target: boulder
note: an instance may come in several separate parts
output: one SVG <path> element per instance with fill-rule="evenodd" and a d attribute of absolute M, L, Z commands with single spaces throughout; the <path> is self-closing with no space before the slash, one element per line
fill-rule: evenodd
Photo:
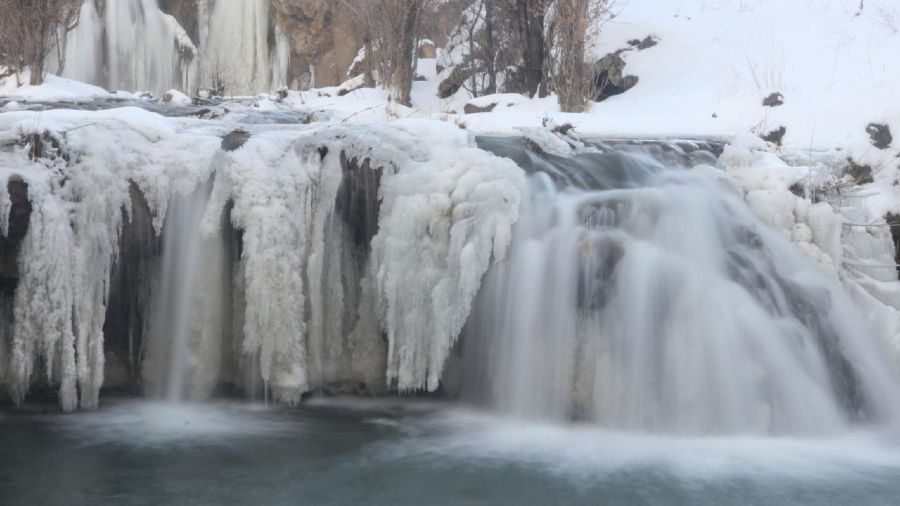
<path fill-rule="evenodd" d="M 869 135 L 872 143 L 877 149 L 887 149 L 891 144 L 893 140 L 889 125 L 872 123 L 867 126 L 866 131 Z"/>
<path fill-rule="evenodd" d="M 483 113 L 490 112 L 494 110 L 498 104 L 496 103 L 491 103 L 487 105 L 483 106 L 479 106 L 475 104 L 471 103 L 467 103 L 464 107 L 464 114 L 470 114 Z"/>
<path fill-rule="evenodd" d="M 782 94 L 778 92 L 774 92 L 767 97 L 762 102 L 763 106 L 770 107 L 776 107 L 780 106 L 784 104 L 784 98 Z"/>
<path fill-rule="evenodd" d="M 635 86 L 639 80 L 637 76 L 625 74 L 624 70 L 626 63 L 621 55 L 625 51 L 621 50 L 607 55 L 606 55 L 595 64 L 595 83 L 597 91 L 596 101 L 602 101 L 610 97 L 624 93 Z"/>

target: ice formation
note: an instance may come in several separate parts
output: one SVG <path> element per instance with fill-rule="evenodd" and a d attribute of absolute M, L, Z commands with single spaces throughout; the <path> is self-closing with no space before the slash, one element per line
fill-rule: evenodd
<path fill-rule="evenodd" d="M 141 191 L 152 216 L 152 230 L 163 242 L 155 278 L 131 289 L 147 292 L 152 301 L 143 344 L 142 382 L 149 395 L 175 400 L 207 398 L 216 386 L 229 381 L 252 394 L 259 379 L 276 401 L 294 403 L 309 389 L 361 385 L 372 391 L 437 388 L 446 359 L 465 322 L 482 276 L 492 262 L 502 260 L 517 213 L 523 172 L 513 163 L 475 148 L 465 131 L 436 122 L 399 123 L 394 127 L 337 127 L 255 126 L 241 148 L 227 152 L 220 147 L 229 125 L 165 118 L 133 107 L 99 112 L 8 113 L 0 117 L 0 132 L 16 146 L 0 153 L 1 174 L 19 174 L 27 182 L 33 210 L 29 229 L 21 248 L 11 336 L 0 344 L 4 382 L 19 402 L 33 385 L 58 386 L 63 409 L 95 408 L 104 378 L 104 340 L 131 337 L 103 335 L 109 289 L 124 227 L 131 226 L 136 212 L 129 188 L 133 184 Z M 21 145 L 44 138 L 42 151 Z M 366 231 L 359 228 L 366 219 L 373 223 Z M 43 376 L 33 369 L 42 364 Z M 7 196 L 0 203 L 8 211 Z"/>
<path fill-rule="evenodd" d="M 199 40 L 193 41 L 176 19 L 160 10 L 157 0 L 87 0 L 82 7 L 78 24 L 65 41 L 65 67 L 58 70 L 56 58 L 50 58 L 48 70 L 63 76 L 100 85 L 113 90 L 143 90 L 160 95 L 172 87 L 191 93 L 199 87 L 213 86 L 213 80 L 220 79 L 227 83 L 227 92 L 249 94 L 285 85 L 289 51 L 285 38 L 275 24 L 269 0 L 238 1 L 226 0 L 196 2 Z"/>

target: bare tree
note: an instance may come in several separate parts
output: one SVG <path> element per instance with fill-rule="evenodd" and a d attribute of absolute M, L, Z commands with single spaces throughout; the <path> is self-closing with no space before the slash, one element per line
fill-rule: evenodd
<path fill-rule="evenodd" d="M 366 32 L 364 38 L 368 63 L 372 68 L 371 74 L 376 82 L 389 88 L 391 100 L 405 105 L 411 105 L 411 89 L 415 74 L 416 53 L 418 38 L 418 25 L 426 0 L 344 0 L 344 4 L 354 13 Z"/>
<path fill-rule="evenodd" d="M 587 43 L 588 31 L 593 22 L 605 13 L 605 0 L 555 0 L 548 34 L 552 49 L 551 87 L 558 97 L 560 107 L 563 112 L 582 112 L 586 110 L 593 98 L 596 80 L 591 66 L 587 63 L 585 51 Z"/>
<path fill-rule="evenodd" d="M 80 9 L 84 0 L 0 0 L 0 54 L 6 67 L 17 73 L 27 66 L 31 71 L 30 84 L 36 85 L 43 82 L 44 65 L 53 48 L 62 46 L 61 41 L 77 25 Z"/>
<path fill-rule="evenodd" d="M 521 44 L 522 56 L 522 74 L 521 79 L 523 87 L 527 94 L 532 95 L 536 94 L 543 96 L 547 96 L 547 86 L 545 66 L 548 57 L 545 35 L 545 27 L 546 11 L 552 0 L 515 0 L 514 13 L 517 25 L 518 39 Z"/>

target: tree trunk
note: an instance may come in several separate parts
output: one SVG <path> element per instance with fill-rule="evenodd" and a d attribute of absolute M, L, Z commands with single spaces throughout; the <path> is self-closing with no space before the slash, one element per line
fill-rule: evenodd
<path fill-rule="evenodd" d="M 391 93 L 394 101 L 407 106 L 411 106 L 411 88 L 415 75 L 416 47 L 418 20 L 424 0 L 407 0 L 402 25 L 399 45 L 396 55 L 397 60 L 394 65 L 394 70 L 391 79 Z"/>
<path fill-rule="evenodd" d="M 43 10 L 47 7 L 41 3 L 40 17 L 37 20 L 39 27 L 34 34 L 28 52 L 28 63 L 30 67 L 30 74 L 29 85 L 39 85 L 43 83 L 44 62 L 48 49 L 49 41 L 47 36 L 49 29 L 46 16 L 48 14 Z"/>
<path fill-rule="evenodd" d="M 516 12 L 519 37 L 523 44 L 523 85 L 529 95 L 539 94 L 541 96 L 546 96 L 546 86 L 542 86 L 544 79 L 545 48 L 544 35 L 545 0 L 516 0 Z"/>
<path fill-rule="evenodd" d="M 497 92 L 497 81 L 496 62 L 497 54 L 493 19 L 494 21 L 494 0 L 484 0 L 485 18 L 485 62 L 488 79 L 488 83 L 487 87 L 484 91 L 485 94 L 492 94 Z"/>

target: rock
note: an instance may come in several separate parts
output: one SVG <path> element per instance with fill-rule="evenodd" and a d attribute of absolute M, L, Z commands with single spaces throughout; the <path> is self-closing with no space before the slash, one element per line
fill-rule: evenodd
<path fill-rule="evenodd" d="M 464 107 L 464 114 L 470 114 L 485 113 L 493 111 L 496 107 L 498 103 L 491 103 L 485 106 L 479 106 L 471 103 L 467 103 Z"/>
<path fill-rule="evenodd" d="M 884 124 L 880 124 L 872 123 L 867 126 L 866 131 L 869 135 L 872 143 L 877 149 L 887 149 L 891 144 L 893 140 L 892 135 L 888 126 Z"/>
<path fill-rule="evenodd" d="M 288 40 L 290 48 L 290 58 L 288 82 L 296 84 L 300 88 L 311 86 L 315 87 L 336 86 L 347 78 L 347 71 L 363 44 L 363 33 L 356 25 L 354 15 L 349 6 L 354 2 L 345 3 L 339 0 L 271 0 L 276 23 Z M 311 82 L 312 78 L 311 68 L 315 68 L 315 82 Z"/>
<path fill-rule="evenodd" d="M 768 107 L 775 107 L 780 106 L 784 104 L 784 98 L 782 94 L 778 92 L 774 92 L 764 99 L 762 105 Z"/>
<path fill-rule="evenodd" d="M 552 132 L 562 135 L 568 135 L 570 131 L 572 131 L 575 127 L 570 123 L 563 123 L 565 124 L 558 125 L 552 128 Z"/>
<path fill-rule="evenodd" d="M 195 46 L 199 46 L 200 42 L 199 29 L 199 15 L 197 7 L 197 0 L 159 0 L 159 6 L 162 11 L 173 16 L 184 29 Z"/>
<path fill-rule="evenodd" d="M 33 161 L 42 158 L 50 160 L 61 158 L 68 162 L 70 158 L 68 153 L 65 149 L 61 140 L 53 133 L 49 131 L 45 131 L 39 134 L 37 133 L 30 133 L 25 135 L 22 140 L 22 143 L 26 148 L 29 158 Z"/>
<path fill-rule="evenodd" d="M 7 188 L 11 205 L 9 213 L 8 232 L 5 237 L 0 234 L 0 296 L 12 296 L 18 281 L 18 272 L 17 255 L 21 243 L 28 231 L 32 207 L 28 195 L 28 185 L 17 176 L 13 175 L 8 179 Z"/>
<path fill-rule="evenodd" d="M 766 141 L 774 144 L 777 146 L 782 146 L 782 142 L 787 130 L 783 125 L 777 129 L 769 132 L 761 138 Z"/>
<path fill-rule="evenodd" d="M 874 182 L 873 173 L 871 166 L 857 164 L 853 159 L 848 157 L 846 166 L 843 173 L 851 178 L 855 184 L 859 185 L 872 183 Z"/>
<path fill-rule="evenodd" d="M 476 69 L 466 65 L 461 65 L 454 67 L 449 76 L 442 81 L 438 87 L 438 94 L 439 98 L 449 98 L 457 93 L 461 88 L 464 83 L 476 73 Z"/>
<path fill-rule="evenodd" d="M 638 83 L 639 79 L 637 76 L 624 74 L 624 70 L 626 63 L 621 56 L 622 51 L 619 51 L 606 55 L 595 64 L 595 71 L 596 75 L 595 82 L 598 92 L 595 100 L 599 102 L 613 96 L 621 94 L 632 88 Z"/>
<path fill-rule="evenodd" d="M 433 59 L 437 57 L 437 49 L 435 45 L 431 40 L 427 39 L 423 39 L 419 44 L 418 51 L 418 57 L 424 59 Z"/>
<path fill-rule="evenodd" d="M 222 141 L 221 147 L 224 151 L 229 152 L 239 149 L 251 138 L 251 133 L 241 129 L 236 129 L 225 136 Z"/>
<path fill-rule="evenodd" d="M 383 169 L 379 167 L 372 167 L 369 159 L 348 158 L 345 153 L 341 151 L 340 158 L 343 178 L 336 196 L 335 207 L 336 215 L 345 222 L 355 247 L 354 249 L 364 257 L 368 256 L 372 238 L 378 233 L 378 218 L 381 206 L 381 201 L 379 197 Z M 364 258 L 361 258 L 360 266 L 365 265 Z"/>
<path fill-rule="evenodd" d="M 337 92 L 337 96 L 344 96 L 355 91 L 365 87 L 365 75 L 360 74 L 341 84 Z"/>
<path fill-rule="evenodd" d="M 131 181 L 129 186 L 130 204 L 128 210 L 122 209 L 124 219 L 118 242 L 119 246 L 117 260 L 112 268 L 104 324 L 105 376 L 104 389 L 140 389 L 140 364 L 147 322 L 151 311 L 148 303 L 151 299 L 152 287 L 146 280 L 155 278 L 162 251 L 160 238 L 153 227 L 153 213 L 138 185 Z"/>
<path fill-rule="evenodd" d="M 162 98 L 162 102 L 167 103 L 174 105 L 178 105 L 183 106 L 192 105 L 192 99 L 183 93 L 177 90 L 172 89 L 164 93 Z"/>
<path fill-rule="evenodd" d="M 643 39 L 633 39 L 627 42 L 628 44 L 637 49 L 642 50 L 650 48 L 656 46 L 658 43 L 658 39 L 652 36 L 648 36 Z"/>

